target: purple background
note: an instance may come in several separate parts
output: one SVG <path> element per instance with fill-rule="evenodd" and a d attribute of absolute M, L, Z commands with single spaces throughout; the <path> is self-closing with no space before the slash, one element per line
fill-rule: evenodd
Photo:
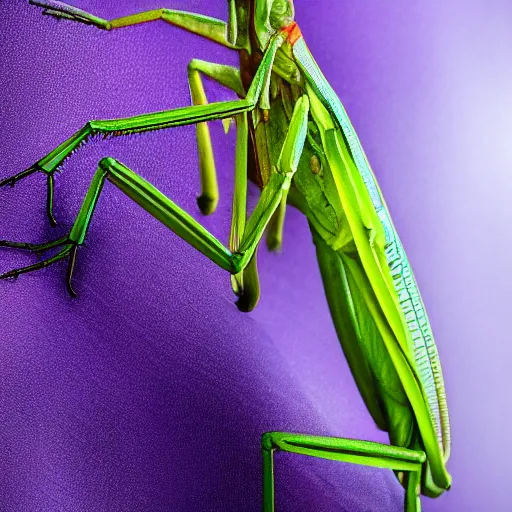
<path fill-rule="evenodd" d="M 279 256 L 260 251 L 262 300 L 256 311 L 244 316 L 234 306 L 228 276 L 110 186 L 105 188 L 84 249 L 80 250 L 75 282 L 80 298 L 71 301 L 65 293 L 63 264 L 0 286 L 0 511 L 260 510 L 260 435 L 267 430 L 284 430 L 386 441 L 386 436 L 376 430 L 356 390 L 331 324 L 305 219 L 291 208 L 287 218 L 284 250 Z M 313 54 L 345 104 L 372 163 L 417 276 L 435 333 L 443 364 L 453 427 L 452 490 L 437 500 L 423 499 L 424 511 L 508 511 L 507 488 L 510 484 L 509 399 L 505 379 L 510 367 L 510 235 L 512 71 L 510 64 L 512 8 L 509 1 L 413 2 L 402 0 L 339 2 L 296 0 L 297 18 Z M 44 18 L 23 0 L 0 1 L 0 124 L 1 178 L 26 168 L 90 119 L 112 118 L 188 105 L 186 66 L 191 57 L 236 64 L 236 55 L 161 22 L 106 34 L 91 27 Z M 50 240 L 69 229 L 100 157 L 113 155 L 157 185 L 225 242 L 229 229 L 234 133 L 224 136 L 219 122 L 212 125 L 222 196 L 217 215 L 202 219 L 195 206 L 198 178 L 194 131 L 191 127 L 91 144 L 71 158 L 57 180 L 56 213 L 61 225 L 54 231 L 45 224 L 43 177 L 33 176 L 11 190 L 0 190 L 0 238 L 34 241 Z M 280 511 L 400 511 L 403 492 L 390 472 L 282 454 L 277 457 L 277 504 Z M 162 6 L 162 0 L 112 1 L 82 0 L 76 5 L 106 18 Z M 226 18 L 226 1 L 175 0 L 166 5 Z M 33 261 L 29 256 L 2 250 L 0 272 Z M 211 101 L 229 98 L 231 94 L 208 84 Z"/>

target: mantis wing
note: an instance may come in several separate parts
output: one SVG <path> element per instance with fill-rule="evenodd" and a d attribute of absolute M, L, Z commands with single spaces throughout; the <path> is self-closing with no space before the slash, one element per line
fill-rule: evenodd
<path fill-rule="evenodd" d="M 293 47 L 294 56 L 306 79 L 313 117 L 320 130 L 325 153 L 329 163 L 347 222 L 353 237 L 358 260 L 345 259 L 357 288 L 364 299 L 365 309 L 373 318 L 383 343 L 414 412 L 422 443 L 427 453 L 429 470 L 423 486 L 429 495 L 437 495 L 450 486 L 450 477 L 445 468 L 445 463 L 449 456 L 450 442 L 449 422 L 441 368 L 429 323 L 408 261 L 362 147 L 341 103 L 323 75 L 301 37 Z M 390 398 L 384 395 L 380 398 L 385 401 Z M 392 378 L 391 373 L 384 378 Z"/>
<path fill-rule="evenodd" d="M 414 416 L 395 368 L 387 352 L 374 316 L 370 312 L 357 280 L 363 281 L 365 276 L 360 273 L 361 266 L 357 253 L 349 255 L 336 251 L 328 245 L 316 231 L 312 228 L 316 251 L 325 291 L 333 321 L 346 358 L 363 399 L 376 424 L 383 430 L 390 432 L 392 443 L 398 446 L 411 446 L 414 422 Z"/>

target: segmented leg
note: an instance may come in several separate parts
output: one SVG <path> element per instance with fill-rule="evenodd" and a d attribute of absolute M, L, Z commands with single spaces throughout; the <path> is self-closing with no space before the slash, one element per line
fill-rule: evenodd
<path fill-rule="evenodd" d="M 188 78 L 190 87 L 192 103 L 196 105 L 204 105 L 208 103 L 202 80 L 202 75 L 207 76 L 236 93 L 241 98 L 245 97 L 239 70 L 234 67 L 212 63 L 193 58 L 188 67 Z M 210 133 L 207 122 L 196 124 L 196 133 L 199 157 L 202 194 L 198 198 L 198 205 L 203 214 L 207 215 L 213 213 L 217 206 L 219 197 L 215 165 Z M 227 122 L 229 127 L 230 118 L 223 120 Z"/>
<path fill-rule="evenodd" d="M 247 113 L 236 117 L 237 127 L 237 137 L 235 161 L 234 191 L 232 209 L 232 218 L 229 242 L 229 247 L 232 252 L 236 252 L 239 248 L 245 232 L 247 208 L 247 179 L 248 126 Z M 238 297 L 237 306 L 241 311 L 251 311 L 258 303 L 260 292 L 255 251 L 253 258 L 246 269 L 239 273 L 231 276 L 231 285 L 234 292 Z"/>
<path fill-rule="evenodd" d="M 285 216 L 286 214 L 287 201 L 284 197 L 282 201 L 270 222 L 267 235 L 267 248 L 272 252 L 277 252 L 281 249 L 282 245 Z"/>
<path fill-rule="evenodd" d="M 15 184 L 22 179 L 38 171 L 38 169 L 34 166 L 33 166 L 17 174 L 7 178 L 0 180 L 0 187 L 7 186 L 15 187 L 14 186 Z"/>
<path fill-rule="evenodd" d="M 144 179 L 119 162 L 111 158 L 106 158 L 101 161 L 98 169 L 94 176 L 74 225 L 65 243 L 65 248 L 55 256 L 29 266 L 13 270 L 0 275 L 0 279 L 16 277 L 20 274 L 43 268 L 70 255 L 73 248 L 83 244 L 98 200 L 106 179 L 112 183 L 138 204 L 179 236 L 188 242 L 222 268 L 232 274 L 238 274 L 244 270 L 251 260 L 265 228 L 273 212 L 279 203 L 284 190 L 289 185 L 290 175 L 275 173 L 273 182 L 269 184 L 269 191 L 264 205 L 260 204 L 257 217 L 253 221 L 243 239 L 238 252 L 233 253 L 188 214 Z M 11 242 L 2 242 L 4 246 L 25 249 L 36 245 Z M 73 253 L 72 262 L 74 266 L 75 255 Z"/>
<path fill-rule="evenodd" d="M 89 121 L 77 132 L 51 152 L 25 171 L 14 176 L 3 180 L 0 185 L 14 185 L 17 181 L 37 171 L 47 174 L 47 215 L 52 225 L 56 224 L 53 212 L 54 196 L 54 185 L 53 174 L 76 149 L 90 138 L 100 134 L 106 137 L 111 135 L 115 136 L 152 131 L 193 123 L 197 119 L 211 120 L 220 118 L 227 114 L 230 117 L 253 107 L 249 101 L 230 102 L 178 109 L 170 111 L 141 115 L 133 117 L 114 120 L 107 120 Z"/>
<path fill-rule="evenodd" d="M 283 148 L 283 153 L 275 173 L 271 177 L 247 223 L 243 222 L 243 235 L 235 252 L 231 251 L 187 213 L 148 182 L 124 165 L 110 157 L 101 160 L 67 240 L 70 246 L 54 257 L 23 269 L 19 269 L 0 275 L 0 279 L 10 277 L 41 268 L 70 255 L 69 284 L 76 255 L 76 247 L 83 244 L 105 181 L 108 180 L 149 213 L 223 269 L 234 275 L 240 274 L 250 263 L 268 223 L 290 186 L 293 175 L 296 171 L 304 144 L 309 107 L 309 100 L 304 96 L 296 104 L 294 113 Z M 195 120 L 200 121 L 204 120 L 203 106 L 187 108 L 189 115 L 192 109 L 195 113 Z M 233 115 L 232 102 L 226 102 L 224 113 L 218 113 L 219 117 Z M 235 200 L 235 204 L 245 204 L 245 198 L 240 197 L 241 189 Z M 11 247 L 19 244 L 7 242 Z M 70 283 L 68 288 L 72 291 Z"/>
<path fill-rule="evenodd" d="M 57 169 L 71 153 L 91 137 L 96 135 L 115 136 L 146 132 L 178 126 L 234 117 L 243 112 L 253 110 L 267 82 L 266 78 L 270 71 L 275 53 L 282 43 L 282 39 L 276 37 L 269 46 L 260 65 L 245 99 L 236 101 L 201 105 L 154 113 L 140 115 L 128 118 L 109 120 L 89 121 L 79 130 L 47 155 L 23 172 L 3 180 L 0 185 L 12 185 L 17 181 L 37 171 L 44 173 L 48 176 L 52 176 Z M 50 221 L 54 224 L 53 207 L 54 198 L 53 187 L 53 177 L 47 179 L 48 188 L 47 201 L 47 210 Z M 232 82 L 226 78 L 228 84 Z"/>
<path fill-rule="evenodd" d="M 18 249 L 25 250 L 39 254 L 56 247 L 60 245 L 64 245 L 66 241 L 69 241 L 68 237 L 64 237 L 57 240 L 45 243 L 34 244 L 30 243 L 23 243 L 8 241 L 4 240 L 0 241 L 0 247 L 13 248 Z"/>
<path fill-rule="evenodd" d="M 87 124 L 64 143 L 48 155 L 31 166 L 27 169 L 17 174 L 0 181 L 0 188 L 9 185 L 12 187 L 19 181 L 37 172 L 42 173 L 46 175 L 47 192 L 46 199 L 46 209 L 48 220 L 52 226 L 56 226 L 57 223 L 53 213 L 54 197 L 54 173 L 62 162 L 68 156 L 83 142 L 90 136 L 91 132 Z"/>
<path fill-rule="evenodd" d="M 55 0 L 30 0 L 30 4 L 43 8 L 43 14 L 58 18 L 95 26 L 101 29 L 109 31 L 114 29 L 137 25 L 146 22 L 162 20 L 179 27 L 229 48 L 238 49 L 234 44 L 237 38 L 236 28 L 234 33 L 232 27 L 236 27 L 236 22 L 231 20 L 227 24 L 220 20 L 206 16 L 172 9 L 158 9 L 139 13 L 110 20 L 100 18 L 80 9 Z M 236 15 L 233 9 L 229 10 L 230 17 Z M 234 0 L 229 0 L 231 4 Z"/>
<path fill-rule="evenodd" d="M 282 451 L 337 461 L 390 469 L 397 471 L 408 472 L 408 477 L 404 507 L 404 512 L 421 512 L 421 504 L 419 498 L 419 487 L 422 465 L 426 459 L 424 452 L 411 450 L 394 446 L 365 441 L 340 438 L 322 437 L 279 432 L 271 432 L 263 435 L 262 440 L 263 466 L 263 511 L 268 512 L 273 512 L 275 492 L 274 485 L 274 451 Z"/>
<path fill-rule="evenodd" d="M 28 250 L 40 254 L 56 247 L 63 247 L 58 253 L 53 256 L 40 261 L 38 263 L 15 269 L 0 275 L 0 279 L 16 279 L 19 275 L 42 269 L 69 257 L 69 262 L 66 277 L 66 286 L 71 296 L 76 297 L 76 293 L 72 286 L 72 277 L 74 269 L 78 244 L 67 237 L 50 242 L 41 244 L 34 244 L 20 243 L 5 241 L 0 241 L 0 247 L 7 247 Z"/>

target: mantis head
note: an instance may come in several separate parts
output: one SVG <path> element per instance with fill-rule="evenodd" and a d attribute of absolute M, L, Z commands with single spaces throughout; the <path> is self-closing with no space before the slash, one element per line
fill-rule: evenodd
<path fill-rule="evenodd" d="M 255 29 L 261 48 L 264 49 L 268 42 L 272 33 L 289 25 L 294 21 L 295 12 L 293 0 L 255 0 Z"/>

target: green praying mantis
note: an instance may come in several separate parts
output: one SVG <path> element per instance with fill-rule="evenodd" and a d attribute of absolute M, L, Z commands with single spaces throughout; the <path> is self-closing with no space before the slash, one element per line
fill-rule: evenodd
<path fill-rule="evenodd" d="M 389 433 L 390 445 L 365 441 L 279 432 L 265 433 L 262 438 L 263 468 L 263 510 L 274 511 L 274 452 L 280 451 L 391 469 L 405 488 L 404 511 L 411 512 L 421 510 L 420 493 L 435 498 L 452 485 L 446 465 L 450 452 L 450 429 L 442 372 L 430 325 L 409 263 L 363 149 L 342 104 L 316 64 L 294 19 L 293 0 L 228 0 L 229 22 L 173 9 L 158 9 L 107 21 L 55 0 L 30 0 L 31 4 L 44 8 L 44 14 L 92 25 L 107 31 L 159 20 L 180 27 L 240 53 L 240 68 L 193 59 L 187 69 L 193 106 L 121 119 L 91 121 L 30 168 L 0 182 L 0 186 L 12 184 L 33 173 L 42 173 L 47 179 L 47 216 L 54 226 L 54 174 L 68 156 L 91 137 L 139 133 L 192 124 L 196 125 L 200 166 L 201 192 L 197 204 L 204 215 L 215 211 L 219 195 L 208 121 L 235 119 L 237 131 L 233 206 L 229 248 L 224 245 L 198 222 L 138 174 L 113 158 L 101 159 L 72 228 L 67 237 L 41 244 L 0 241 L 0 245 L 42 253 L 53 249 L 55 254 L 34 264 L 4 273 L 0 278 L 12 278 L 68 258 L 67 289 L 75 296 L 72 279 L 78 248 L 83 244 L 105 181 L 110 182 L 158 220 L 230 274 L 239 309 L 248 312 L 256 306 L 259 296 L 256 252 L 266 230 L 269 249 L 280 248 L 286 208 L 290 203 L 308 218 L 331 315 L 344 352 L 364 402 L 378 427 Z M 205 94 L 202 78 L 206 76 L 237 94 L 238 100 L 209 104 Z M 261 196 L 251 215 L 247 216 L 246 196 L 249 178 L 261 188 Z"/>

